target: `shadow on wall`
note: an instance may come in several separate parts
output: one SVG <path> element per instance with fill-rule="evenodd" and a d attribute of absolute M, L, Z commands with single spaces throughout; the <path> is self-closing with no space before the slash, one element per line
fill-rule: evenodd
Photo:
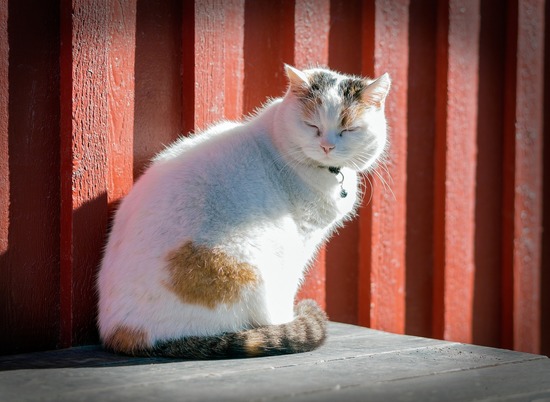
<path fill-rule="evenodd" d="M 52 348 L 58 344 L 59 322 L 59 263 L 60 259 L 59 236 L 59 212 L 60 198 L 59 157 L 60 153 L 59 128 L 60 111 L 59 94 L 59 6 L 51 1 L 30 7 L 27 1 L 9 1 L 9 14 L 8 35 L 10 42 L 8 66 L 9 97 L 8 102 L 8 116 L 7 171 L 1 172 L 5 185 L 3 197 L 9 204 L 2 205 L 5 221 L 0 222 L 3 227 L 2 233 L 7 236 L 7 247 L 0 258 L 0 353 L 14 353 L 19 351 Z"/>
<path fill-rule="evenodd" d="M 108 230 L 109 212 L 115 209 L 116 205 L 108 205 L 105 193 L 84 204 L 61 219 L 59 204 L 45 202 L 49 197 L 43 195 L 28 197 L 30 187 L 22 176 L 10 179 L 10 198 L 8 244 L 7 250 L 0 256 L 1 277 L 0 284 L 0 320 L 2 327 L 0 334 L 0 355 L 52 349 L 80 344 L 95 344 L 99 340 L 95 323 L 97 298 L 95 288 L 95 280 Z M 59 232 L 63 233 L 60 240 Z"/>

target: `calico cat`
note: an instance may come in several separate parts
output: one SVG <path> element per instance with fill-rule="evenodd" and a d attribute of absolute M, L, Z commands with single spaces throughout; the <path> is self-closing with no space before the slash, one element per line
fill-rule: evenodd
<path fill-rule="evenodd" d="M 104 346 L 113 351 L 130 355 L 205 358 L 260 356 L 310 351 L 322 344 L 326 335 L 326 315 L 314 301 L 306 300 L 294 305 L 295 296 L 306 270 L 320 246 L 342 222 L 352 217 L 361 197 L 358 174 L 373 168 L 381 158 L 387 143 L 384 103 L 390 87 L 388 74 L 373 80 L 340 74 L 326 69 L 301 70 L 285 65 L 289 88 L 284 97 L 272 100 L 244 122 L 222 122 L 199 134 L 180 139 L 156 156 L 121 204 L 116 214 L 98 277 L 99 305 L 98 325 Z"/>

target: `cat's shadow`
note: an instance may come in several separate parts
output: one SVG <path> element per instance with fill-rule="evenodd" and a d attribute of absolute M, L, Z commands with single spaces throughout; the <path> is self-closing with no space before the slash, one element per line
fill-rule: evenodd
<path fill-rule="evenodd" d="M 147 357 L 135 357 L 115 354 L 105 350 L 99 345 L 93 345 L 59 350 L 16 355 L 0 356 L 0 371 L 44 369 L 111 367 L 160 364 L 181 362 L 190 360 L 169 358 Z"/>

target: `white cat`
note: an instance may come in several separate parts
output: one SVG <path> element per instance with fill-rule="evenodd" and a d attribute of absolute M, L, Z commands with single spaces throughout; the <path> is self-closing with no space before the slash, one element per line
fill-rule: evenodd
<path fill-rule="evenodd" d="M 289 89 L 284 97 L 273 100 L 244 122 L 223 122 L 202 133 L 178 140 L 158 155 L 121 204 L 116 214 L 97 282 L 99 293 L 99 330 L 105 347 L 120 353 L 200 358 L 267 355 L 308 351 L 320 345 L 325 339 L 326 316 L 314 301 L 301 302 L 294 312 L 294 300 L 305 271 L 321 245 L 342 222 L 352 216 L 359 201 L 358 173 L 371 169 L 383 153 L 387 143 L 384 103 L 391 81 L 386 73 L 375 81 L 341 74 L 325 69 L 300 70 L 287 65 L 285 69 L 289 80 Z"/>

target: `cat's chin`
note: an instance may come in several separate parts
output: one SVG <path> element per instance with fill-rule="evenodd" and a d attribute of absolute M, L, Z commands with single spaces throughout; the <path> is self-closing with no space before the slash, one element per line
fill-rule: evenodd
<path fill-rule="evenodd" d="M 322 169 L 339 168 L 343 167 L 344 165 L 343 163 L 336 161 L 316 161 L 310 166 Z"/>
<path fill-rule="evenodd" d="M 304 151 L 305 160 L 305 164 L 306 164 L 312 167 L 328 168 L 331 167 L 340 167 L 344 166 L 345 162 L 339 159 L 331 157 L 315 155 L 309 155 Z"/>

